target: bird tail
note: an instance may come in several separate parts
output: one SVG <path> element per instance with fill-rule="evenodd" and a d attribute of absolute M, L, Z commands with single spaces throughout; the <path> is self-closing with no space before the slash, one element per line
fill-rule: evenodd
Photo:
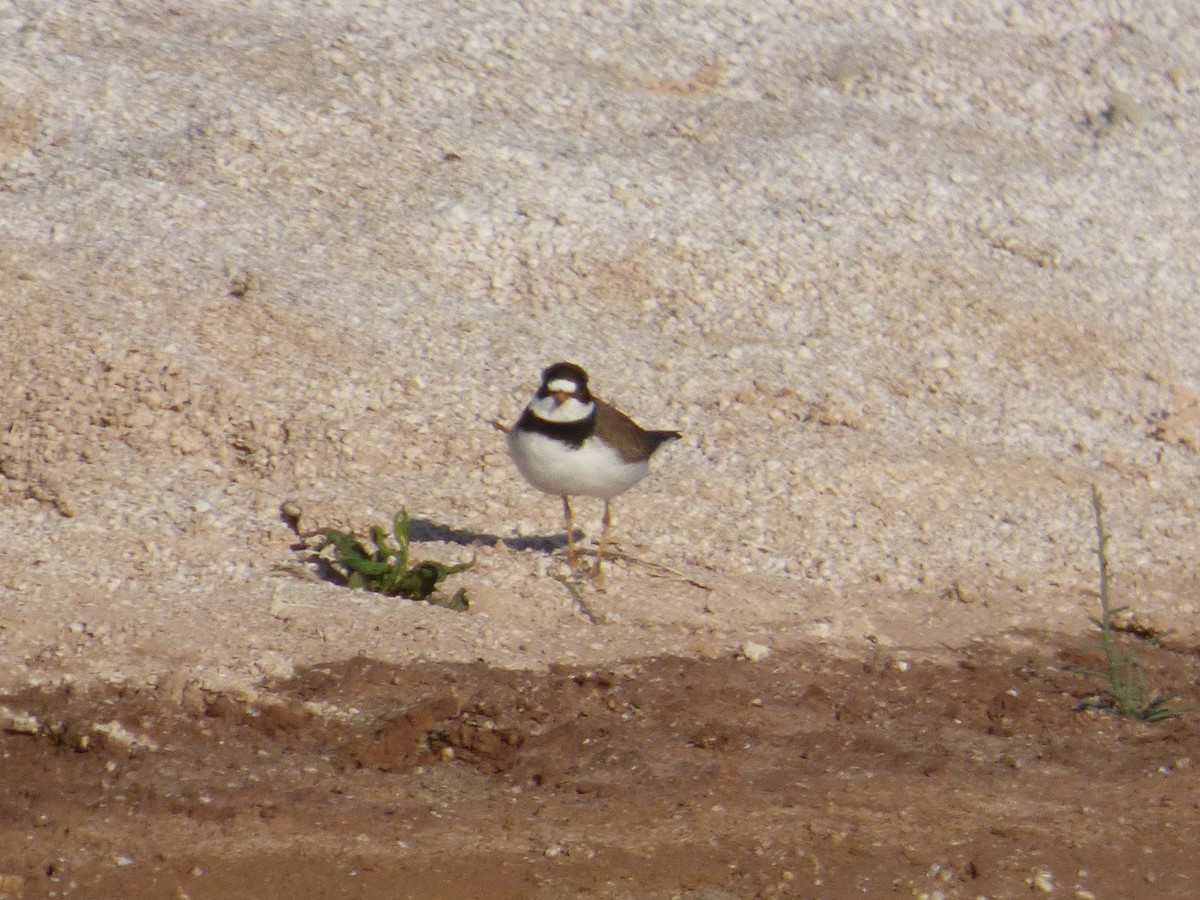
<path fill-rule="evenodd" d="M 681 432 L 668 430 L 660 430 L 658 431 L 649 431 L 648 434 L 653 443 L 654 450 L 666 443 L 681 439 L 682 435 Z"/>

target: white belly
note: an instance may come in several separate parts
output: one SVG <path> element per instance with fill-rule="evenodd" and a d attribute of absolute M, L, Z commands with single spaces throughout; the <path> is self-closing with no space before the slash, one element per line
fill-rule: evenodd
<path fill-rule="evenodd" d="M 508 441 L 510 454 L 522 476 L 534 487 L 547 493 L 563 496 L 583 495 L 608 499 L 622 493 L 644 478 L 648 471 L 648 462 L 627 463 L 615 452 L 594 438 L 589 438 L 577 449 L 541 434 L 514 430 L 509 435 Z"/>

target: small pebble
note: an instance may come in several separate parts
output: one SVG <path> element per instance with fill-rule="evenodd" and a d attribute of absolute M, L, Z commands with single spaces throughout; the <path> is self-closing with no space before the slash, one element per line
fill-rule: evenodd
<path fill-rule="evenodd" d="M 1032 879 L 1032 887 L 1037 891 L 1044 893 L 1049 893 L 1053 892 L 1055 888 L 1052 875 L 1048 870 L 1038 870 L 1034 875 Z"/>

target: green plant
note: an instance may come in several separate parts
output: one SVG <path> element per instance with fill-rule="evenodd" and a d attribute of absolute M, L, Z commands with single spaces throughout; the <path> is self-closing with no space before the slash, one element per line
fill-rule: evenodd
<path fill-rule="evenodd" d="M 1150 689 L 1139 657 L 1145 645 L 1138 640 L 1120 639 L 1115 618 L 1125 610 L 1125 606 L 1113 607 L 1111 599 L 1111 571 L 1108 553 L 1110 538 L 1104 522 L 1104 508 L 1102 496 L 1094 484 L 1090 487 L 1096 533 L 1099 582 L 1100 618 L 1088 617 L 1099 631 L 1100 639 L 1096 647 L 1104 657 L 1104 669 L 1076 668 L 1077 672 L 1097 679 L 1101 682 L 1100 693 L 1084 700 L 1081 706 L 1147 722 L 1160 721 L 1180 716 L 1193 708 L 1172 705 L 1180 694 L 1155 693 Z M 1157 644 L 1167 633 L 1157 632 L 1142 640 Z"/>
<path fill-rule="evenodd" d="M 434 561 L 423 561 L 410 566 L 409 516 L 404 508 L 394 518 L 391 537 L 383 526 L 375 525 L 370 529 L 370 548 L 352 533 L 330 528 L 321 530 L 322 538 L 314 548 L 318 554 L 327 548 L 332 547 L 333 557 L 328 563 L 330 568 L 346 585 L 392 596 L 402 596 L 465 612 L 469 605 L 464 587 L 448 597 L 438 592 L 437 586 L 450 575 L 469 570 L 475 563 L 474 557 L 468 562 L 450 565 Z"/>

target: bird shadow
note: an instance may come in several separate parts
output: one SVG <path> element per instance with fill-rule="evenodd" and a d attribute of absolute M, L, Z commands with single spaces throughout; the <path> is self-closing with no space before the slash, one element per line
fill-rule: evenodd
<path fill-rule="evenodd" d="M 412 517 L 409 522 L 409 535 L 412 542 L 439 542 L 464 546 L 483 546 L 488 547 L 503 546 L 511 550 L 524 551 L 537 551 L 550 553 L 567 546 L 567 533 L 552 535 L 535 535 L 512 537 L 498 535 L 490 532 L 458 528 L 421 517 Z M 577 541 L 583 538 L 582 532 L 576 528 L 575 537 Z"/>
<path fill-rule="evenodd" d="M 504 546 L 512 550 L 541 552 L 549 555 L 567 545 L 567 534 L 508 537 L 488 532 L 454 527 L 420 516 L 408 519 L 408 538 L 411 543 L 439 542 L 468 548 Z M 320 552 L 320 545 L 313 542 L 324 534 L 325 529 L 301 530 L 298 513 L 281 510 L 280 517 L 295 533 L 299 540 L 290 547 L 299 557 L 300 563 L 313 567 L 312 573 L 318 580 L 345 585 L 346 573 L 333 565 Z M 582 539 L 582 533 L 575 529 L 576 540 Z"/>
<path fill-rule="evenodd" d="M 408 519 L 408 536 L 411 543 L 439 542 L 458 545 L 463 547 L 480 546 L 488 547 L 503 546 L 511 550 L 551 553 L 568 545 L 566 532 L 557 535 L 503 536 L 489 532 L 458 528 L 427 518 L 416 516 Z M 281 510 L 280 519 L 295 532 L 301 542 L 292 548 L 298 550 L 306 549 L 308 540 L 321 534 L 324 529 L 301 533 L 298 514 Z M 575 529 L 575 541 L 581 540 L 584 536 L 582 531 Z"/>

